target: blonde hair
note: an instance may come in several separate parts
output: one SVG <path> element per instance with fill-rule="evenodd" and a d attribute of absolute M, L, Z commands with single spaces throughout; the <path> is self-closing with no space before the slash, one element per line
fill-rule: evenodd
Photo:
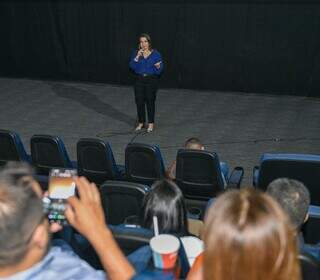
<path fill-rule="evenodd" d="M 209 211 L 205 221 L 204 238 L 205 245 L 204 260 L 204 279 L 217 280 L 260 280 L 264 279 L 273 280 L 301 280 L 300 269 L 297 254 L 297 243 L 295 231 L 287 216 L 276 202 L 266 194 L 248 188 L 240 191 L 230 191 L 225 193 L 219 197 Z"/>

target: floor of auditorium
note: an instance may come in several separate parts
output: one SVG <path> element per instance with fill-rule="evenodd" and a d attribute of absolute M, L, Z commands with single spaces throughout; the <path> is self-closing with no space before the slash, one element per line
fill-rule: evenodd
<path fill-rule="evenodd" d="M 71 159 L 76 159 L 76 141 L 82 137 L 100 137 L 110 142 L 115 155 L 116 161 L 120 164 L 124 163 L 124 151 L 126 144 L 132 141 L 154 144 L 160 146 L 166 166 L 174 159 L 177 151 L 188 137 L 197 136 L 204 142 L 206 149 L 217 152 L 221 160 L 228 162 L 231 167 L 243 166 L 245 170 L 243 185 L 250 185 L 252 181 L 252 167 L 258 164 L 261 154 L 265 152 L 308 153 L 320 154 L 320 99 L 280 95 L 282 96 L 231 92 L 205 91 L 174 89 L 160 89 L 157 96 L 156 127 L 154 133 L 133 133 L 136 114 L 133 92 L 131 87 L 102 84 L 32 80 L 22 79 L 0 78 L 0 128 L 13 130 L 19 133 L 28 152 L 30 137 L 34 134 L 49 134 L 62 136 Z"/>

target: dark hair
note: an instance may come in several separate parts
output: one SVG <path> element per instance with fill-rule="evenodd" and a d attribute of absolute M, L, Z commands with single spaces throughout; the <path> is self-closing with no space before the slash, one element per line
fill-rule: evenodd
<path fill-rule="evenodd" d="M 203 145 L 199 139 L 195 137 L 190 137 L 192 138 L 187 139 L 184 146 L 186 147 L 184 148 L 191 149 L 200 149 L 204 146 Z"/>
<path fill-rule="evenodd" d="M 28 244 L 36 227 L 44 217 L 42 204 L 41 200 L 34 191 L 31 186 L 22 186 L 22 182 L 13 177 L 12 170 L 7 173 L 5 168 L 0 174 L 0 267 L 16 264 L 20 262 L 28 251 Z"/>
<path fill-rule="evenodd" d="M 39 197 L 43 197 L 42 196 L 43 191 L 39 183 L 35 180 L 34 175 L 34 170 L 29 164 L 24 162 L 19 162 L 11 161 L 6 164 L 4 169 L 2 171 L 2 176 L 8 176 L 13 180 L 13 184 L 18 184 L 24 187 L 32 187 L 33 189 Z"/>
<path fill-rule="evenodd" d="M 188 234 L 188 228 L 186 208 L 183 195 L 179 188 L 174 182 L 167 180 L 162 180 L 154 183 L 150 191 L 145 198 L 143 204 L 142 210 L 143 215 L 142 222 L 142 226 L 146 228 L 153 229 L 153 216 L 156 216 L 158 218 L 159 230 L 160 233 L 165 233 L 176 234 L 182 236 Z"/>
<path fill-rule="evenodd" d="M 33 177 L 34 175 L 34 171 L 32 167 L 27 163 L 23 162 L 9 161 L 4 167 L 1 171 L 2 176 L 10 176 L 13 181 L 13 183 L 18 183 L 22 181 L 21 183 L 25 184 L 24 178 L 27 177 Z"/>
<path fill-rule="evenodd" d="M 147 40 L 149 44 L 149 50 L 152 50 L 152 41 L 150 35 L 146 33 L 142 33 L 141 35 L 140 33 L 139 40 L 139 45 L 140 43 L 140 38 L 142 38 L 142 37 L 147 39 Z"/>
<path fill-rule="evenodd" d="M 217 280 L 232 279 L 238 279 L 257 280 L 261 279 L 276 280 L 300 280 L 300 268 L 298 258 L 298 252 L 296 236 L 296 232 L 290 222 L 289 218 L 276 201 L 266 194 L 249 188 L 238 191 L 228 191 L 218 197 L 213 205 L 209 210 L 205 220 L 204 235 L 205 250 L 204 253 L 204 279 L 213 279 Z"/>
<path fill-rule="evenodd" d="M 310 194 L 308 190 L 304 185 L 304 184 L 296 180 L 285 178 L 281 178 L 275 180 L 268 185 L 267 189 L 267 193 L 275 199 L 287 213 L 295 227 L 298 228 L 303 225 L 307 214 L 310 202 Z"/>

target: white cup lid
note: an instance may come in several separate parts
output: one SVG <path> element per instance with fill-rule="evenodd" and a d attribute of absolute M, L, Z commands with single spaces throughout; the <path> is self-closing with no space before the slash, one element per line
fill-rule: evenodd
<path fill-rule="evenodd" d="M 172 235 L 166 234 L 160 234 L 160 235 L 153 237 L 150 241 L 150 245 L 151 249 L 157 253 L 162 254 L 167 254 L 171 253 L 176 252 L 179 250 L 180 244 L 179 239 L 176 237 Z"/>

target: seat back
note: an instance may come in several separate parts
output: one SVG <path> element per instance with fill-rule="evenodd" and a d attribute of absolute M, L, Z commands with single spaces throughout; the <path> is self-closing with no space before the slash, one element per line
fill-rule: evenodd
<path fill-rule="evenodd" d="M 63 142 L 60 138 L 56 136 L 44 135 L 34 135 L 31 139 L 31 152 L 32 162 L 35 167 L 37 171 L 37 174 L 42 175 L 48 175 L 50 170 L 50 169 L 59 167 L 62 168 L 74 168 L 70 160 L 66 150 Z"/>
<path fill-rule="evenodd" d="M 320 205 L 320 189 L 319 185 L 320 177 L 320 156 L 315 155 L 293 154 L 264 154 L 261 159 L 257 184 L 257 187 L 263 190 L 266 190 L 267 186 L 274 180 L 278 178 L 286 178 L 295 179 L 300 181 L 306 185 L 310 192 L 311 198 L 311 204 L 316 205 Z"/>
<path fill-rule="evenodd" d="M 184 149 L 180 149 L 177 154 L 176 177 L 176 182 L 186 197 L 192 199 L 207 200 L 215 196 L 220 192 L 224 190 L 224 182 L 221 173 L 219 159 L 217 154 L 208 151 Z"/>
<path fill-rule="evenodd" d="M 144 144 L 138 143 L 131 143 L 127 145 L 125 152 L 125 165 L 126 179 L 129 181 L 150 185 L 155 181 L 163 178 L 165 170 L 161 153 L 158 147 L 153 145 Z"/>
<path fill-rule="evenodd" d="M 118 176 L 118 169 L 115 162 L 112 150 L 108 142 L 98 139 L 87 138 L 83 138 L 78 141 L 77 146 L 77 152 L 78 174 L 86 177 L 90 181 L 94 182 L 99 185 L 108 180 L 115 180 Z"/>
<path fill-rule="evenodd" d="M 21 140 L 18 134 L 12 131 L 4 130 L 0 130 L 0 166 L 1 166 L 5 165 L 8 161 L 24 161 L 29 162 L 29 157 L 26 152 Z"/>
<path fill-rule="evenodd" d="M 308 215 L 308 220 L 303 224 L 302 229 L 303 234 L 305 243 L 310 244 L 317 244 L 320 242 L 320 238 L 319 234 L 320 230 L 320 207 L 318 206 L 311 205 L 309 206 Z"/>
<path fill-rule="evenodd" d="M 320 280 L 320 271 L 319 262 L 312 256 L 311 255 L 304 252 L 301 252 L 299 255 L 299 259 L 301 264 L 302 278 L 304 280 Z"/>
<path fill-rule="evenodd" d="M 150 240 L 154 235 L 154 233 L 150 230 L 142 228 L 136 227 L 132 227 L 125 225 L 119 225 L 117 226 L 110 226 L 113 235 L 119 246 L 125 255 L 128 255 L 135 251 L 143 246 L 148 245 Z"/>
<path fill-rule="evenodd" d="M 131 182 L 119 181 L 106 181 L 101 185 L 100 189 L 102 201 L 107 223 L 109 224 L 116 225 L 124 223 L 124 222 L 127 217 L 135 215 L 140 216 L 141 212 L 142 203 L 145 196 L 149 190 L 148 186 L 136 183 Z"/>

